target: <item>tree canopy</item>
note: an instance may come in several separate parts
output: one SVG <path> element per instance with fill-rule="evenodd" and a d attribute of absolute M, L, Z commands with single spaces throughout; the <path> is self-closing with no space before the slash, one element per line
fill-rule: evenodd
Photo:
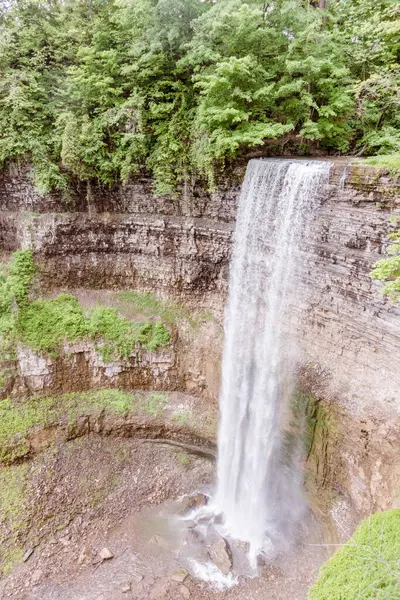
<path fill-rule="evenodd" d="M 333 153 L 387 154 L 400 151 L 400 7 L 397 0 L 217 0 L 213 2 L 197 0 L 7 0 L 0 9 L 0 165 L 15 162 L 32 164 L 35 183 L 40 190 L 67 189 L 72 178 L 103 183 L 123 182 L 143 169 L 154 174 L 157 192 L 168 193 L 189 176 L 202 175 L 212 182 L 215 167 L 234 157 L 274 140 L 282 145 L 293 139 L 304 154 L 316 148 Z"/>

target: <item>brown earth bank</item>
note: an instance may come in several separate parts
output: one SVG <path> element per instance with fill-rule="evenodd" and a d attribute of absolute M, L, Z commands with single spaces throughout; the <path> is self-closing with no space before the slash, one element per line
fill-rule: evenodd
<path fill-rule="evenodd" d="M 179 521 L 179 517 L 204 500 L 201 493 L 211 491 L 214 478 L 214 463 L 192 449 L 128 437 L 103 436 L 93 433 L 66 443 L 55 442 L 29 461 L 8 468 L 9 493 L 18 495 L 18 512 L 10 507 L 3 517 L 0 530 L 3 554 L 5 550 L 9 562 L 2 566 L 8 571 L 15 562 L 13 572 L 0 581 L 0 597 L 22 600 L 134 600 L 173 600 L 180 599 L 209 600 L 213 598 L 279 600 L 304 600 L 320 564 L 328 554 L 323 545 L 327 538 L 325 525 L 315 516 L 309 515 L 292 551 L 259 568 L 259 578 L 239 577 L 233 588 L 218 591 L 196 577 L 185 553 L 185 540 L 191 533 L 191 523 Z"/>
<path fill-rule="evenodd" d="M 0 581 L 1 598 L 64 600 L 161 599 L 192 598 L 200 600 L 222 597 L 235 599 L 243 597 L 265 599 L 306 598 L 306 591 L 327 552 L 321 544 L 339 540 L 340 534 L 332 519 L 318 507 L 309 513 L 295 538 L 295 545 L 289 554 L 279 555 L 259 569 L 259 578 L 239 576 L 233 587 L 220 591 L 200 580 L 186 553 L 187 542 L 193 534 L 193 521 L 181 521 L 180 517 L 207 501 L 204 492 L 211 493 L 215 477 L 215 428 L 217 415 L 194 398 L 181 393 L 139 392 L 121 395 L 113 390 L 104 390 L 90 395 L 78 394 L 49 399 L 34 398 L 16 403 L 18 434 L 10 438 L 8 456 L 23 443 L 27 453 L 17 452 L 7 466 L 0 467 L 0 567 L 4 576 Z M 31 424 L 32 419 L 23 409 L 28 406 L 47 415 L 45 424 Z M 341 527 L 352 528 L 351 514 L 341 519 Z M 240 572 L 240 561 L 233 546 L 234 567 Z M 206 543 L 202 549 L 206 556 L 212 547 Z M 24 418 L 26 422 L 25 430 L 20 423 Z"/>

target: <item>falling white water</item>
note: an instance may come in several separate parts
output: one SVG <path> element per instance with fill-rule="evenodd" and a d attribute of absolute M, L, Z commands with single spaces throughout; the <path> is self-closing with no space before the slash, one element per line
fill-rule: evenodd
<path fill-rule="evenodd" d="M 281 417 L 284 404 L 290 388 L 292 366 L 289 359 L 288 341 L 284 327 L 290 306 L 296 303 L 296 275 L 301 267 L 300 241 L 305 234 L 320 188 L 329 176 L 329 163 L 317 161 L 275 160 L 251 160 L 248 165 L 240 199 L 230 277 L 229 296 L 226 315 L 221 398 L 221 416 L 219 434 L 218 482 L 214 505 L 223 514 L 225 530 L 234 538 L 250 542 L 250 554 L 254 557 L 260 552 L 266 552 L 284 539 L 303 506 L 301 499 L 301 480 L 296 470 L 282 460 Z"/>

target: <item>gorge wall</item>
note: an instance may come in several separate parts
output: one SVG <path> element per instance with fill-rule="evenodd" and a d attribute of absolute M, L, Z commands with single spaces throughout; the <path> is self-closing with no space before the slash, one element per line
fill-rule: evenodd
<path fill-rule="evenodd" d="M 333 427 L 324 429 L 319 438 L 311 442 L 318 447 L 318 458 L 313 468 L 320 483 L 348 496 L 360 514 L 393 505 L 400 482 L 400 461 L 397 457 L 400 439 L 400 309 L 381 297 L 379 284 L 369 278 L 370 267 L 383 254 L 390 229 L 389 216 L 400 212 L 400 185 L 383 172 L 374 168 L 334 161 L 329 184 L 324 191 L 301 253 L 308 267 L 302 279 L 297 281 L 299 302 L 293 309 L 293 327 L 297 328 L 301 342 L 297 352 L 302 366 L 300 376 L 303 390 L 323 402 Z M 244 169 L 239 169 L 213 194 L 200 187 L 187 185 L 175 198 L 153 198 L 150 181 L 142 179 L 121 188 L 93 190 L 89 203 L 83 189 L 67 201 L 56 195 L 39 196 L 32 187 L 26 172 L 0 175 L 0 245 L 4 254 L 19 247 L 32 248 L 35 252 L 44 284 L 48 289 L 88 287 L 101 289 L 126 288 L 155 291 L 165 297 L 177 298 L 192 307 L 211 309 L 220 324 L 228 286 L 228 273 L 237 202 Z M 177 385 L 215 399 L 217 395 L 222 336 L 210 324 L 200 343 L 196 336 L 180 340 L 181 356 L 177 360 L 181 376 L 173 378 Z"/>

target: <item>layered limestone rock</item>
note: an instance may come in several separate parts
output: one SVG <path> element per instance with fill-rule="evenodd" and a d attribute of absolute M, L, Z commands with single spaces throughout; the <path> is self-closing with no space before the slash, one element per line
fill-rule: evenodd
<path fill-rule="evenodd" d="M 86 341 L 64 346 L 57 356 L 41 355 L 24 346 L 19 345 L 17 353 L 17 369 L 12 386 L 14 394 L 53 394 L 102 388 L 148 389 L 171 390 L 179 388 L 176 355 L 173 347 L 159 349 L 151 352 L 139 346 L 128 358 L 123 358 L 106 361 L 102 355 L 101 349 L 90 342 Z"/>
<path fill-rule="evenodd" d="M 326 436 L 319 457 L 320 484 L 346 491 L 357 510 L 364 514 L 373 508 L 385 508 L 394 502 L 395 490 L 400 487 L 400 475 L 396 450 L 400 442 L 400 309 L 382 297 L 379 284 L 368 277 L 372 264 L 382 256 L 388 242 L 388 233 L 394 228 L 388 217 L 400 213 L 400 185 L 381 170 L 334 161 L 329 184 L 323 192 L 302 250 L 302 258 L 307 268 L 298 284 L 298 298 L 289 326 L 297 330 L 299 364 L 303 366 L 303 387 L 334 410 L 337 425 L 333 434 Z M 56 195 L 40 197 L 33 189 L 24 172 L 14 176 L 3 174 L 0 179 L 0 242 L 3 252 L 9 252 L 20 246 L 33 249 L 39 262 L 43 281 L 47 287 L 135 288 L 155 291 L 166 297 L 176 297 L 194 307 L 210 308 L 221 324 L 228 285 L 228 273 L 238 195 L 243 171 L 238 170 L 214 195 L 197 186 L 186 186 L 176 198 L 153 198 L 149 180 L 139 180 L 124 188 L 92 189 L 89 202 L 84 188 L 67 201 Z M 173 379 L 174 366 L 169 370 L 170 384 L 210 398 L 216 398 L 219 385 L 219 366 L 222 344 L 221 332 L 214 322 L 203 326 L 201 336 L 193 332 L 179 337 L 176 362 L 178 375 Z M 91 366 L 93 373 L 100 367 Z"/>

